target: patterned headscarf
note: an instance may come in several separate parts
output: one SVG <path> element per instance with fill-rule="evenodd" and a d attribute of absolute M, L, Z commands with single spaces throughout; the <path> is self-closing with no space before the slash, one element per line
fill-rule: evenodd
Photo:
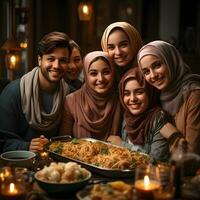
<path fill-rule="evenodd" d="M 141 70 L 140 60 L 145 56 L 148 55 L 153 55 L 157 57 L 163 61 L 166 65 L 169 72 L 170 78 L 170 83 L 166 90 L 161 92 L 160 100 L 161 100 L 162 107 L 173 116 L 179 111 L 180 107 L 193 89 L 194 90 L 200 89 L 200 76 L 196 74 L 192 74 L 190 69 L 188 65 L 184 62 L 180 54 L 176 48 L 172 45 L 164 41 L 158 41 L 153 41 L 142 47 L 138 54 L 138 64 Z"/>
<path fill-rule="evenodd" d="M 133 144 L 142 145 L 144 144 L 144 140 L 146 135 L 149 134 L 149 133 L 152 128 L 154 119 L 157 114 L 161 109 L 159 106 L 159 99 L 158 94 L 156 89 L 155 89 L 147 83 L 143 77 L 142 73 L 140 72 L 138 68 L 133 68 L 126 72 L 122 78 L 119 84 L 120 100 L 125 110 L 125 119 L 126 125 L 125 129 L 128 134 L 129 138 Z M 138 115 L 133 115 L 129 110 L 123 100 L 125 87 L 127 82 L 131 80 L 134 80 L 139 81 L 138 82 L 142 88 L 144 88 L 147 94 L 149 100 L 149 104 L 147 110 L 142 113 Z"/>

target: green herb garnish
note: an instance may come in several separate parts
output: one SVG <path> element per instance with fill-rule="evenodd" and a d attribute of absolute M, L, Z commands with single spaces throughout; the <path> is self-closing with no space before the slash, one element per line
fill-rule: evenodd
<path fill-rule="evenodd" d="M 109 151 L 108 147 L 101 147 L 100 153 L 103 155 L 108 155 Z"/>
<path fill-rule="evenodd" d="M 75 139 L 71 140 L 71 143 L 75 144 L 79 144 L 79 142 L 80 144 L 79 139 L 73 138 Z"/>

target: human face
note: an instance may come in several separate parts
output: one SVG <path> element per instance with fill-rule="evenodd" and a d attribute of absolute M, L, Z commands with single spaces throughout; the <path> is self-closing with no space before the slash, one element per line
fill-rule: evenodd
<path fill-rule="evenodd" d="M 107 46 L 108 48 L 108 53 L 111 58 L 112 58 L 116 65 L 122 68 L 127 66 L 133 59 L 133 51 L 131 47 L 129 39 L 126 33 L 123 31 L 119 29 L 117 29 L 112 32 L 111 33 L 108 38 L 108 42 Z"/>
<path fill-rule="evenodd" d="M 74 80 L 78 79 L 80 73 L 83 67 L 82 56 L 81 58 L 80 52 L 77 48 L 73 48 L 70 58 L 70 61 L 68 65 L 67 70 L 65 75 L 66 79 L 70 80 Z"/>
<path fill-rule="evenodd" d="M 46 79 L 48 82 L 53 83 L 59 82 L 60 80 L 64 75 L 67 69 L 67 68 L 69 61 L 69 51 L 66 49 L 68 48 L 56 48 L 52 53 L 46 54 L 44 54 L 41 58 L 39 55 L 38 60 L 38 62 L 41 69 L 41 73 L 44 79 Z"/>
<path fill-rule="evenodd" d="M 160 60 L 157 56 L 151 55 L 145 55 L 140 61 L 141 68 L 147 82 L 158 89 L 159 90 L 163 91 L 167 88 L 170 83 L 171 80 L 170 79 L 169 71 L 166 65 L 167 64 L 164 64 L 162 60 Z"/>
<path fill-rule="evenodd" d="M 88 80 L 88 84 L 92 90 L 93 89 L 96 92 L 100 94 L 104 94 L 112 87 L 113 83 L 113 72 L 110 66 L 104 61 L 100 59 L 91 64 L 88 70 L 88 74 L 87 78 Z"/>
<path fill-rule="evenodd" d="M 147 110 L 149 104 L 149 100 L 147 94 L 144 89 L 144 88 L 141 87 L 137 80 L 133 79 L 130 80 L 129 79 L 125 85 L 123 97 L 124 104 L 125 104 L 130 112 L 134 115 L 138 115 L 142 114 L 145 110 Z"/>

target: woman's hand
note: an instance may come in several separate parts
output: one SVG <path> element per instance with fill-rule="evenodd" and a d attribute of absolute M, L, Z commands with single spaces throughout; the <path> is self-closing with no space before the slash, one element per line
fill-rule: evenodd
<path fill-rule="evenodd" d="M 120 145 L 122 142 L 122 140 L 120 136 L 112 135 L 111 135 L 107 138 L 107 142 L 109 142 L 116 145 Z"/>
<path fill-rule="evenodd" d="M 33 138 L 31 141 L 29 148 L 30 151 L 36 152 L 40 152 L 44 150 L 45 143 L 46 144 L 50 141 L 43 135 L 42 135 L 38 138 Z"/>

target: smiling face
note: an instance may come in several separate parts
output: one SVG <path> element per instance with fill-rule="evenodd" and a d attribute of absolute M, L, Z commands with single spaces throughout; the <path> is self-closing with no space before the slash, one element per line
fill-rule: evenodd
<path fill-rule="evenodd" d="M 140 65 L 143 73 L 147 82 L 158 89 L 159 90 L 164 91 L 169 85 L 171 80 L 170 79 L 170 75 L 167 67 L 166 64 L 162 63 L 164 62 L 156 56 L 152 55 L 146 55 L 140 59 Z"/>
<path fill-rule="evenodd" d="M 83 63 L 82 58 L 80 52 L 77 48 L 73 48 L 70 58 L 70 62 L 69 62 L 65 76 L 66 79 L 71 81 L 74 80 L 78 79 L 79 76 L 83 67 Z"/>
<path fill-rule="evenodd" d="M 93 61 L 88 70 L 87 81 L 90 88 L 92 89 L 96 92 L 100 94 L 104 94 L 105 93 L 112 87 L 113 83 L 114 76 L 113 72 L 111 68 L 108 64 L 108 63 L 101 59 L 97 59 L 99 60 Z"/>
<path fill-rule="evenodd" d="M 41 58 L 39 55 L 38 59 L 38 63 L 40 67 L 41 71 L 42 79 L 44 80 L 45 78 L 46 82 L 55 83 L 56 83 L 60 81 L 60 80 L 64 75 L 67 69 L 67 67 L 69 60 L 69 52 L 67 48 L 56 48 L 52 53 L 46 54 L 44 54 Z"/>
<path fill-rule="evenodd" d="M 120 29 L 116 29 L 112 31 L 108 38 L 107 50 L 109 55 L 115 63 L 118 66 L 122 68 L 127 66 L 133 59 L 133 53 L 134 53 L 131 47 L 129 39 L 126 33 Z"/>
<path fill-rule="evenodd" d="M 136 79 L 129 79 L 125 84 L 123 95 L 123 99 L 124 103 L 128 109 L 133 115 L 137 115 L 141 114 L 146 110 L 147 110 L 149 103 L 148 97 L 146 92 L 145 91 L 141 86 Z"/>

